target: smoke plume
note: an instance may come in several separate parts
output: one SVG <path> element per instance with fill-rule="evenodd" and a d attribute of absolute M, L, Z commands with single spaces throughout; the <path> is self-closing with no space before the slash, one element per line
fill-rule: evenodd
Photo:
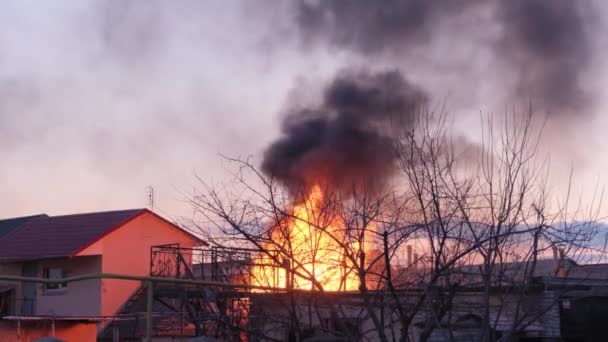
<path fill-rule="evenodd" d="M 398 71 L 374 72 L 346 70 L 341 72 L 325 90 L 322 103 L 318 106 L 311 108 L 295 108 L 288 112 L 282 126 L 282 136 L 265 151 L 262 170 L 292 188 L 318 184 L 339 187 L 361 186 L 374 187 L 382 185 L 394 171 L 393 141 L 386 129 L 391 120 L 400 120 L 406 122 L 414 122 L 418 107 L 424 102 L 426 95 L 422 90 L 411 84 Z"/>
<path fill-rule="evenodd" d="M 412 49 L 426 51 L 431 55 L 431 45 L 440 35 L 454 37 L 454 41 L 493 26 L 500 26 L 500 31 L 488 44 L 503 75 L 515 75 L 515 81 L 507 82 L 500 77 L 489 76 L 490 82 L 500 82 L 512 85 L 508 92 L 515 96 L 510 101 L 531 100 L 558 114 L 571 113 L 587 104 L 578 82 L 592 51 L 592 45 L 582 15 L 589 3 L 561 0 L 517 0 L 489 3 L 477 0 L 434 1 L 418 0 L 365 1 L 327 0 L 322 1 L 302 1 L 296 7 L 296 19 L 300 34 L 306 44 L 323 44 L 334 49 L 349 51 L 371 63 L 380 60 L 398 65 L 396 57 L 405 56 Z M 381 183 L 391 174 L 393 167 L 392 139 L 386 134 L 389 121 L 397 115 L 402 122 L 415 122 L 416 107 L 426 98 L 421 86 L 410 84 L 398 70 L 376 74 L 351 71 L 339 73 L 325 90 L 323 104 L 314 108 L 295 108 L 288 113 L 282 125 L 282 137 L 266 150 L 262 167 L 264 171 L 290 186 L 310 184 L 321 180 L 337 184 L 358 184 Z M 442 23 L 459 18 L 460 23 L 453 31 Z M 432 75 L 439 80 L 446 76 Z M 479 16 L 484 11 L 490 15 Z"/>

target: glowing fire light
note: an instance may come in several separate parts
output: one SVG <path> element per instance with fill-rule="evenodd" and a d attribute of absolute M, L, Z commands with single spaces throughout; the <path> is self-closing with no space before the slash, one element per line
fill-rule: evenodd
<path fill-rule="evenodd" d="M 327 291 L 344 291 L 357 290 L 359 286 L 358 276 L 351 260 L 346 256 L 344 224 L 340 218 L 328 212 L 328 207 L 324 206 L 323 193 L 319 187 L 315 186 L 303 203 L 296 205 L 292 208 L 293 217 L 288 219 L 286 224 L 276 226 L 272 233 L 272 239 L 275 243 L 268 243 L 265 247 L 272 252 L 276 252 L 280 265 L 269 256 L 260 256 L 252 270 L 252 284 L 257 285 L 308 290 L 316 289 L 309 277 L 313 277 Z M 357 253 L 358 245 L 350 245 L 350 251 Z M 306 275 L 307 277 L 300 276 L 296 274 Z"/>

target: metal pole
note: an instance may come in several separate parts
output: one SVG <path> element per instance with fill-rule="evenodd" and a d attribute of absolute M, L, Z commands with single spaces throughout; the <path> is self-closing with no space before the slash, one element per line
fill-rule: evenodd
<path fill-rule="evenodd" d="M 146 325 L 146 329 L 145 342 L 152 342 L 152 330 L 153 326 L 152 315 L 153 302 L 154 298 L 153 287 L 154 286 L 152 281 L 149 280 L 145 282 L 147 289 L 147 296 Z"/>
<path fill-rule="evenodd" d="M 156 283 L 187 284 L 193 285 L 210 286 L 226 288 L 248 289 L 271 290 L 276 291 L 285 289 L 274 287 L 253 285 L 247 284 L 230 283 L 214 281 L 195 280 L 180 278 L 145 276 L 137 276 L 121 274 L 116 274 L 100 273 L 98 274 L 87 274 L 78 276 L 54 279 L 31 277 L 0 275 L 0 281 L 23 282 L 47 284 L 54 284 L 67 283 L 95 279 L 117 279 L 142 282 L 149 281 Z"/>
<path fill-rule="evenodd" d="M 120 333 L 118 323 L 117 325 L 116 321 L 113 321 L 112 324 L 113 324 L 112 341 L 113 342 L 120 342 Z"/>

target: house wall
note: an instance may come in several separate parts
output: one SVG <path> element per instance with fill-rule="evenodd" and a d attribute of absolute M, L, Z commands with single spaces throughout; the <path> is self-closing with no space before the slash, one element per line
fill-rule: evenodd
<path fill-rule="evenodd" d="M 51 321 L 21 321 L 18 329 L 18 323 L 15 321 L 0 320 L 0 341 L 5 342 L 30 342 L 46 336 L 52 336 L 53 332 Z M 95 341 L 97 332 L 96 324 L 92 322 L 69 322 L 55 321 L 54 337 L 66 341 Z"/>
<path fill-rule="evenodd" d="M 200 244 L 196 239 L 172 225 L 150 213 L 146 213 L 137 217 L 120 228 L 112 232 L 84 250 L 79 255 L 103 253 L 102 266 L 102 273 L 124 274 L 144 276 L 149 275 L 150 267 L 150 251 L 152 246 L 173 243 L 179 243 L 180 247 L 191 247 Z M 101 283 L 101 315 L 110 316 L 115 314 L 140 285 L 139 282 L 111 279 L 103 279 Z"/>
<path fill-rule="evenodd" d="M 12 315 L 21 315 L 34 313 L 36 315 L 77 316 L 99 316 L 101 311 L 100 280 L 87 280 L 68 284 L 66 289 L 52 292 L 46 290 L 44 284 L 31 285 L 36 287 L 33 307 L 35 311 L 30 313 L 22 313 L 24 298 L 23 288 L 24 284 L 17 282 L 2 282 L 15 287 L 15 301 Z M 101 272 L 101 256 L 87 256 L 82 257 L 42 260 L 36 262 L 36 277 L 43 277 L 43 269 L 49 267 L 60 267 L 67 273 L 64 275 L 68 277 Z M 8 264 L 0 264 L 0 274 L 4 275 L 23 276 L 22 263 L 12 263 Z"/>
<path fill-rule="evenodd" d="M 98 279 L 94 279 L 68 283 L 65 289 L 50 291 L 46 290 L 44 284 L 39 284 L 37 288 L 37 297 L 35 308 L 36 315 L 67 316 L 99 316 L 101 312 L 101 281 Z M 38 262 L 38 267 L 39 277 L 43 277 L 43 269 L 50 267 L 59 267 L 63 269 L 66 277 L 71 277 L 80 275 L 101 273 L 101 256 L 84 256 L 70 258 L 42 260 Z"/>

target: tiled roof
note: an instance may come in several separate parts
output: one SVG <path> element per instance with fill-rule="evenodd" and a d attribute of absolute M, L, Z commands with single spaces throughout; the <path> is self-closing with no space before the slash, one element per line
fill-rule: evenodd
<path fill-rule="evenodd" d="M 0 220 L 0 238 L 18 228 L 24 224 L 31 219 L 36 218 L 48 216 L 44 214 L 39 215 L 35 215 L 8 219 Z"/>
<path fill-rule="evenodd" d="M 135 209 L 131 210 L 125 210 L 58 216 L 37 215 L 33 217 L 12 219 L 0 221 L 0 226 L 12 227 L 12 229 L 7 228 L 5 234 L 0 237 L 0 260 L 27 260 L 56 257 L 63 257 L 72 256 L 82 249 L 123 224 L 148 210 L 144 209 Z"/>

